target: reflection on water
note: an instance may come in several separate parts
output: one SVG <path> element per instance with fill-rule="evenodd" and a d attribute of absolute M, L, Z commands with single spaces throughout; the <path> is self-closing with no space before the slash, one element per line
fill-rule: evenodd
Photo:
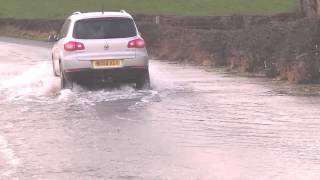
<path fill-rule="evenodd" d="M 129 85 L 93 89 L 77 86 L 72 90 L 60 91 L 59 82 L 51 73 L 50 54 L 47 48 L 1 42 L 0 47 L 5 52 L 0 55 L 0 67 L 0 166 L 0 178 L 11 179 L 165 179 L 247 179 L 318 179 L 320 175 L 320 111 L 319 85 L 292 85 L 261 78 L 245 78 L 215 71 L 207 72 L 200 68 L 157 61 L 151 61 L 151 72 L 152 90 L 137 91 Z"/>

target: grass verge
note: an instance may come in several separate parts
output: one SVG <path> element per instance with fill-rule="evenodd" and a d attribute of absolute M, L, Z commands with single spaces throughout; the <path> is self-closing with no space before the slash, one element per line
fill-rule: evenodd
<path fill-rule="evenodd" d="M 76 0 L 0 0 L 0 17 L 27 18 L 42 18 L 59 19 L 64 18 L 74 11 L 81 11 L 85 12 L 90 11 L 100 11 L 104 2 L 105 11 L 117 11 L 121 9 L 125 9 L 131 13 L 136 14 L 163 14 L 176 15 L 199 16 L 224 15 L 231 15 L 235 14 L 246 15 L 268 15 L 293 11 L 297 9 L 299 4 L 297 0 L 137 0 Z"/>

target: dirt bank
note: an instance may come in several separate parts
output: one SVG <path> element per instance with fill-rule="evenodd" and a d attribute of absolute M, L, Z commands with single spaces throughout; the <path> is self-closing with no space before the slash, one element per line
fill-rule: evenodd
<path fill-rule="evenodd" d="M 318 54 L 318 44 L 320 50 L 320 21 L 316 19 L 303 18 L 299 15 L 295 14 L 284 14 L 275 16 L 237 16 L 215 17 L 190 17 L 164 16 L 160 17 L 156 25 L 156 16 L 147 16 L 139 15 L 135 16 L 139 27 L 148 45 L 150 53 L 154 58 L 165 59 L 211 66 L 223 66 L 235 71 L 265 74 L 267 76 L 287 80 L 298 83 L 313 83 L 319 81 L 319 74 L 320 64 Z M 21 36 L 34 39 L 36 37 L 46 37 L 50 32 L 59 30 L 63 21 L 59 20 L 30 20 L 0 19 L 0 33 L 6 35 L 16 31 L 16 36 Z"/>

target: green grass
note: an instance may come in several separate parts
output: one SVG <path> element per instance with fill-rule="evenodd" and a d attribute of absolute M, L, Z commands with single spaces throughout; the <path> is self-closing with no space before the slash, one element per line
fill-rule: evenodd
<path fill-rule="evenodd" d="M 216 15 L 231 15 L 235 14 L 254 15 L 267 15 L 292 11 L 296 10 L 298 7 L 298 0 L 0 0 L 0 17 L 31 18 L 45 18 L 56 19 L 63 18 L 75 11 L 80 11 L 84 12 L 91 11 L 100 11 L 102 2 L 105 2 L 105 11 L 117 11 L 121 9 L 125 9 L 129 12 L 135 14 L 160 14 L 183 15 L 199 16 Z"/>

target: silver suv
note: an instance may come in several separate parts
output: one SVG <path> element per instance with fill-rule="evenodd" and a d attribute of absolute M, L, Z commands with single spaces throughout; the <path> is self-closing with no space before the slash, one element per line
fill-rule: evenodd
<path fill-rule="evenodd" d="M 137 89 L 149 88 L 150 84 L 148 65 L 149 57 L 143 40 L 131 15 L 124 11 L 118 12 L 104 12 L 84 13 L 76 12 L 66 19 L 59 35 L 54 38 L 56 42 L 52 50 L 53 71 L 55 76 L 60 76 L 62 88 L 72 88 L 73 82 L 89 85 L 95 83 L 116 83 L 118 82 L 135 83 Z"/>

